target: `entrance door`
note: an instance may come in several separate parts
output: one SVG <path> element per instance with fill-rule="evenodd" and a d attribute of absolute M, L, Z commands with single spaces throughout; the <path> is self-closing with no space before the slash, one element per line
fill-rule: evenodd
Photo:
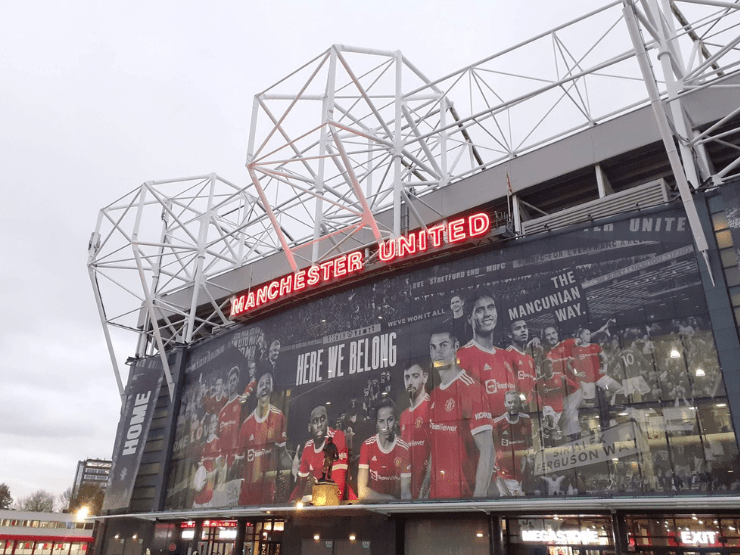
<path fill-rule="evenodd" d="M 208 548 L 207 555 L 232 555 L 234 548 L 234 541 L 228 541 L 210 540 Z"/>
<path fill-rule="evenodd" d="M 280 555 L 281 551 L 281 544 L 278 542 L 261 541 L 260 544 L 260 550 L 259 555 Z"/>

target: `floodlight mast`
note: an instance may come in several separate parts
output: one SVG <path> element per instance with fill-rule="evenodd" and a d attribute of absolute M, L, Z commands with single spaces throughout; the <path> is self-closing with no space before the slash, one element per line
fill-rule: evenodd
<path fill-rule="evenodd" d="M 712 88 L 735 91 L 740 55 L 740 4 L 717 0 L 617 0 L 441 78 L 430 80 L 400 53 L 335 45 L 254 97 L 244 182 L 238 185 L 213 174 L 146 183 L 102 210 L 89 247 L 88 270 L 120 394 L 125 394 L 111 332 L 124 330 L 138 335 L 137 357 L 160 354 L 171 392 L 172 380 L 164 354 L 170 347 L 191 342 L 232 324 L 227 316 L 229 298 L 236 291 L 224 275 L 269 257 L 288 272 L 394 238 L 413 227 L 425 228 L 449 214 L 426 195 L 490 168 L 504 167 L 506 180 L 491 181 L 488 201 L 506 197 L 511 205 L 514 229 L 519 232 L 528 211 L 546 212 L 518 197 L 524 186 L 513 172 L 513 159 L 638 108 L 651 105 L 699 251 L 707 262 L 707 245 L 692 198 L 693 189 L 719 186 L 740 176 L 740 154 L 720 168 L 710 162 L 706 145 L 734 146 L 725 139 L 739 131 L 740 93 L 735 108 L 707 129 L 696 129 L 688 101 L 692 92 Z M 611 194 L 608 176 L 598 162 L 594 168 L 599 197 Z M 620 99 L 610 98 L 614 83 L 620 83 Z M 251 271 L 241 289 L 255 285 Z M 679 8 L 691 4 L 690 15 Z"/>

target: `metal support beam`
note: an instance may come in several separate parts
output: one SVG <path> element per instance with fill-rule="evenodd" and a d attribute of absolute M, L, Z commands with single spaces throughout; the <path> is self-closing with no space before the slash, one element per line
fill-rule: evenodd
<path fill-rule="evenodd" d="M 623 13 L 637 57 L 653 111 L 670 164 L 687 216 L 696 246 L 703 258 L 711 277 L 712 273 L 708 258 L 708 244 L 704 234 L 688 181 L 674 142 L 674 138 L 663 106 L 655 77 L 652 72 L 646 49 L 641 37 L 638 25 L 633 11 L 634 9 L 633 0 L 624 0 Z"/>

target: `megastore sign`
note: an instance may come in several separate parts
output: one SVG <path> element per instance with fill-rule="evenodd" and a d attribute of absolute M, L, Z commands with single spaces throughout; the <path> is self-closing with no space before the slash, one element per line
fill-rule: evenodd
<path fill-rule="evenodd" d="M 184 381 L 167 486 L 167 509 L 286 504 L 311 499 L 311 484 L 322 476 L 325 447 L 330 437 L 340 454 L 331 471 L 343 498 L 372 502 L 511 497 L 588 496 L 725 492 L 738 488 L 737 450 L 696 259 L 683 213 L 673 209 L 629 215 L 625 218 L 528 241 L 512 241 L 483 252 L 385 275 L 251 321 L 189 348 L 181 374 Z M 406 237 L 382 247 L 383 258 L 405 256 L 449 242 L 485 233 L 487 222 L 471 217 L 442 231 Z M 234 312 L 279 299 L 281 279 L 241 295 Z M 350 268 L 351 255 L 326 267 L 328 282 Z M 292 273 L 282 293 L 293 293 L 301 278 Z M 319 265 L 312 275 L 322 282 L 324 269 Z M 363 270 L 359 257 L 351 271 Z"/>

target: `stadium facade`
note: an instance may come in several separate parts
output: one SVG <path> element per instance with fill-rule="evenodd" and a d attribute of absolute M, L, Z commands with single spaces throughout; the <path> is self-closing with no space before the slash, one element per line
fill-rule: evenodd
<path fill-rule="evenodd" d="M 714 1 L 632 3 L 617 2 L 441 79 L 430 80 L 399 53 L 334 46 L 255 99 L 247 163 L 249 186 L 240 186 L 213 175 L 145 184 L 103 210 L 90 244 L 90 273 L 123 403 L 97 551 L 111 555 L 164 554 L 522 553 L 731 553 L 740 550 L 740 464 L 738 457 L 740 370 L 740 186 L 738 148 L 737 4 Z M 125 387 L 116 363 L 111 330 L 133 331 L 138 340 Z M 133 305 L 118 305 L 103 281 L 133 294 Z M 545 45 L 553 64 L 540 68 L 533 53 Z M 324 464 L 328 443 L 337 446 L 333 462 Z M 330 485 L 318 481 L 329 467 Z"/>

